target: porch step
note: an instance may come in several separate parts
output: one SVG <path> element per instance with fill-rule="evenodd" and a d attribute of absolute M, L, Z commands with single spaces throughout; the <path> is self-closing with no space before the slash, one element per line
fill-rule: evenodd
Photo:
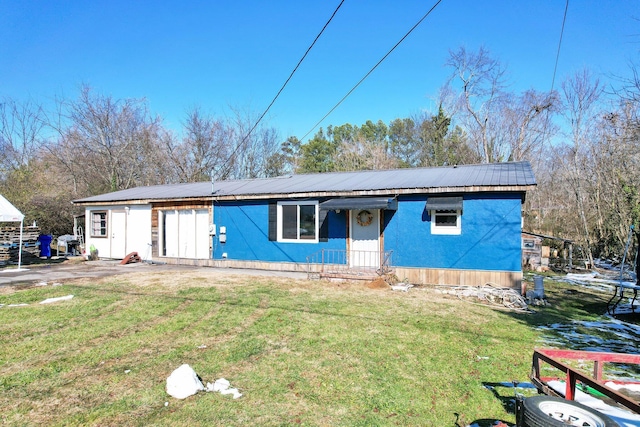
<path fill-rule="evenodd" d="M 325 272 L 315 273 L 318 278 L 337 278 L 351 280 L 361 280 L 372 281 L 390 274 L 393 274 L 393 270 L 391 269 L 382 274 L 378 274 L 377 272 L 369 270 L 365 271 L 345 271 Z"/>
<path fill-rule="evenodd" d="M 335 278 L 355 280 L 366 280 L 370 281 L 386 275 L 393 274 L 391 259 L 392 251 L 364 251 L 329 249 L 323 249 L 307 257 L 307 271 L 309 279 L 330 278 Z"/>
<path fill-rule="evenodd" d="M 376 274 L 365 274 L 343 273 L 319 273 L 319 278 L 336 278 L 350 280 L 361 280 L 372 281 L 380 277 Z"/>

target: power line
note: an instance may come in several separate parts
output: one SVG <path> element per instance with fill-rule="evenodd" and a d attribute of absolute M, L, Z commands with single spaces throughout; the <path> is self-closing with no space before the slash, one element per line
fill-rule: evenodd
<path fill-rule="evenodd" d="M 551 87 L 549 94 L 550 98 L 552 96 L 554 89 L 557 70 L 561 49 L 562 42 L 569 4 L 569 0 L 566 0 L 561 29 L 556 56 L 553 72 Z M 543 128 L 542 135 L 541 144 L 538 155 L 538 165 L 541 161 L 543 155 L 545 140 L 547 136 L 549 121 L 550 109 L 547 109 L 546 114 L 546 120 Z M 538 192 L 538 197 L 540 196 Z M 537 202 L 540 204 L 540 201 Z"/>
<path fill-rule="evenodd" d="M 550 98 L 552 95 L 554 90 L 557 71 L 561 49 L 564 31 L 568 11 L 569 1 L 570 0 L 566 0 L 561 29 L 556 56 L 553 72 L 551 86 L 549 94 Z M 547 109 L 547 122 L 545 122 L 542 134 L 542 145 L 544 142 L 548 129 L 548 123 L 550 111 L 551 110 Z M 543 150 L 540 148 L 539 155 L 539 160 L 541 159 Z"/>
<path fill-rule="evenodd" d="M 256 124 L 262 119 L 274 103 L 290 80 L 317 41 L 325 30 L 336 14 L 344 2 L 344 0 L 342 0 L 333 13 L 320 32 L 316 37 L 296 66 L 267 108 L 260 118 Z"/>
<path fill-rule="evenodd" d="M 436 7 L 440 4 L 442 0 L 438 0 L 424 16 L 401 38 L 365 75 L 352 89 L 348 91 L 346 95 L 320 120 L 299 140 L 302 141 L 340 105 L 354 91 L 395 49 L 409 36 Z"/>
<path fill-rule="evenodd" d="M 301 58 L 288 77 L 271 102 L 242 140 L 240 142 L 229 156 L 225 162 L 225 165 L 232 158 L 246 141 L 262 120 L 278 98 L 310 51 L 318 40 L 343 4 L 345 0 L 341 0 L 341 1 L 314 40 Z"/>
<path fill-rule="evenodd" d="M 553 91 L 555 82 L 556 75 L 560 54 L 563 36 L 566 20 L 569 3 L 569 0 L 566 0 L 565 8 L 563 18 L 560 35 L 557 51 L 553 74 L 551 87 L 551 91 Z"/>

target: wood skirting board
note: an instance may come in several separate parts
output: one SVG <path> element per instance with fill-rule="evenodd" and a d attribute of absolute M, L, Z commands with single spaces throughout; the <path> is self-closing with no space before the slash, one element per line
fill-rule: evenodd
<path fill-rule="evenodd" d="M 418 284 L 479 286 L 489 284 L 499 287 L 513 288 L 518 291 L 521 290 L 523 275 L 522 271 L 497 271 L 475 270 L 438 269 L 418 268 L 394 267 L 393 269 L 396 276 L 401 282 L 406 279 L 409 283 Z"/>
<path fill-rule="evenodd" d="M 161 257 L 153 260 L 159 262 L 165 262 L 169 264 L 200 266 L 222 268 L 241 268 L 261 270 L 280 271 L 307 272 L 307 263 L 269 262 L 233 260 L 194 259 Z"/>
<path fill-rule="evenodd" d="M 399 281 L 407 281 L 412 284 L 435 285 L 455 285 L 478 286 L 490 284 L 500 287 L 506 287 L 521 290 L 523 275 L 522 271 L 497 271 L 475 270 L 443 269 L 416 268 L 411 267 L 393 267 L 392 270 Z M 275 262 L 249 261 L 235 260 L 192 259 L 163 257 L 155 260 L 172 264 L 225 268 L 240 268 L 276 271 L 308 272 L 309 266 L 305 263 Z M 317 264 L 310 264 L 311 272 L 319 272 L 321 265 Z"/>

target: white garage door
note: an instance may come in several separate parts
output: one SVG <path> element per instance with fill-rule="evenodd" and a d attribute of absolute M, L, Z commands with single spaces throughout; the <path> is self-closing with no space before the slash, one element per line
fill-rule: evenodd
<path fill-rule="evenodd" d="M 200 210 L 171 210 L 162 212 L 163 219 L 164 255 L 169 257 L 173 257 L 197 259 L 205 259 L 209 258 L 209 217 L 208 210 L 204 209 Z"/>

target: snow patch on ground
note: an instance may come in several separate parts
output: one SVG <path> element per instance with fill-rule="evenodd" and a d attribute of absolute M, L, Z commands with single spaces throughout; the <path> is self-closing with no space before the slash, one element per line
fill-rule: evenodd
<path fill-rule="evenodd" d="M 640 340 L 640 326 L 610 317 L 604 317 L 599 321 L 574 321 L 568 324 L 554 324 L 538 327 L 545 333 L 543 340 L 545 344 L 560 348 L 570 348 L 575 350 L 594 351 L 603 351 L 621 353 L 637 353 L 637 344 Z"/>
<path fill-rule="evenodd" d="M 566 324 L 554 324 L 538 327 L 544 332 L 543 341 L 544 345 L 560 348 L 589 351 L 601 351 L 621 353 L 637 353 L 637 344 L 640 340 L 640 326 L 624 321 L 603 313 L 600 320 L 590 321 L 576 321 Z M 585 288 L 600 291 L 614 296 L 617 286 L 635 287 L 635 275 L 625 273 L 621 282 L 619 267 L 600 262 L 599 266 L 604 268 L 580 274 L 570 273 L 563 277 L 554 278 L 554 280 L 566 282 L 580 288 Z M 640 376 L 640 367 L 635 365 L 607 364 L 608 374 L 626 379 Z"/>

